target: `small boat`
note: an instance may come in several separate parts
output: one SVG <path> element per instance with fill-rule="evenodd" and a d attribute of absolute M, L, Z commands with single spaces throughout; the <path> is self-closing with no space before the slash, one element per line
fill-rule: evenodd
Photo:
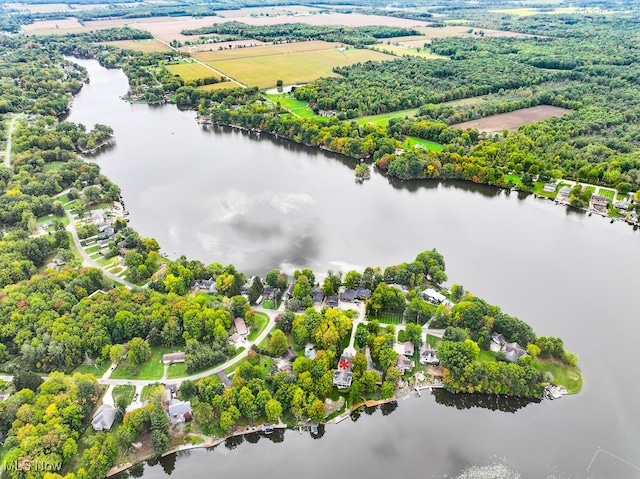
<path fill-rule="evenodd" d="M 270 425 L 263 425 L 263 426 L 262 430 L 264 434 L 272 434 L 273 432 L 273 427 Z"/>

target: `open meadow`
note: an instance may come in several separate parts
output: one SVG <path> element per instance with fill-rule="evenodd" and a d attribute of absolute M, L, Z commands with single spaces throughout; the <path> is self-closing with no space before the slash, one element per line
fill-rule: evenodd
<path fill-rule="evenodd" d="M 248 86 L 257 86 L 261 88 L 268 88 L 276 85 L 277 80 L 282 80 L 284 84 L 306 83 L 321 77 L 336 76 L 332 68 L 338 66 L 344 66 L 360 62 L 393 60 L 393 56 L 365 49 L 337 49 L 335 44 L 317 41 L 282 44 L 193 54 L 194 57 L 230 77 Z"/>
<path fill-rule="evenodd" d="M 568 109 L 546 105 L 542 105 L 533 107 L 522 109 L 511 112 L 494 115 L 479 119 L 452 125 L 460 129 L 475 128 L 482 132 L 498 132 L 506 130 L 515 131 L 521 126 L 532 123 L 542 121 L 548 118 L 560 116 L 572 112 Z"/>
<path fill-rule="evenodd" d="M 420 57 L 430 59 L 443 59 L 448 60 L 449 58 L 441 55 L 433 54 L 427 47 L 426 49 L 421 46 L 414 46 L 401 43 L 400 46 L 393 45 L 389 45 L 385 43 L 380 43 L 369 47 L 369 49 L 385 53 L 391 52 L 393 54 L 400 57 L 407 55 Z"/>

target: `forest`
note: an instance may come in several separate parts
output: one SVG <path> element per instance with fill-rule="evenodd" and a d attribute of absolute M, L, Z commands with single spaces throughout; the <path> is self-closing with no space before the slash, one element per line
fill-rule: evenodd
<path fill-rule="evenodd" d="M 235 21 L 189 30 L 183 30 L 181 34 L 194 36 L 209 34 L 229 35 L 237 39 L 255 39 L 265 42 L 284 43 L 294 41 L 321 40 L 331 42 L 344 43 L 359 47 L 376 43 L 379 39 L 404 36 L 417 35 L 421 34 L 416 29 L 381 26 L 351 27 L 339 26 L 320 26 L 297 23 L 257 26 L 252 26 Z"/>

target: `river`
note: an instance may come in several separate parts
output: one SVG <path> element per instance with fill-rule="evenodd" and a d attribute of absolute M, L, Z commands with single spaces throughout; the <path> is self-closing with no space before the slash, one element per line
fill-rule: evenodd
<path fill-rule="evenodd" d="M 327 426 L 320 440 L 292 431 L 280 436 L 181 454 L 133 471 L 146 479 L 208 477 L 265 477 L 296 478 L 417 476 L 431 478 L 548 478 L 639 479 L 640 455 L 640 376 L 637 365 L 640 305 L 636 298 L 640 262 L 639 235 L 628 226 L 559 207 L 548 201 L 464 183 L 394 183 L 376 172 L 363 184 L 354 183 L 353 161 L 269 138 L 197 125 L 194 112 L 181 112 L 174 106 L 132 105 L 118 99 L 127 92 L 127 80 L 120 70 L 105 70 L 94 61 L 76 60 L 90 71 L 91 83 L 83 88 L 74 103 L 68 119 L 92 127 L 95 122 L 110 125 L 115 130 L 116 144 L 95 157 L 105 174 L 122 187 L 132 226 L 144 236 L 155 237 L 170 256 L 184 255 L 208 262 L 232 263 L 245 272 L 262 274 L 271 268 L 310 267 L 317 271 L 392 264 L 412 260 L 419 251 L 435 247 L 446 256 L 448 276 L 453 281 L 531 324 L 538 334 L 563 337 L 567 349 L 578 354 L 586 385 L 579 395 L 528 405 L 502 399 L 432 394 L 401 401 L 393 412 L 372 411 L 356 420 Z"/>

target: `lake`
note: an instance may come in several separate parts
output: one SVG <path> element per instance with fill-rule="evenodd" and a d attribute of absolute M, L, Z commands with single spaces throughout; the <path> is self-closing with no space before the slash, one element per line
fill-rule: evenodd
<path fill-rule="evenodd" d="M 105 174 L 122 188 L 132 226 L 144 236 L 155 237 L 170 256 L 233 264 L 245 272 L 263 274 L 274 266 L 288 271 L 305 266 L 320 272 L 396 264 L 412 260 L 422 250 L 435 248 L 445 255 L 450 283 L 455 282 L 532 325 L 537 334 L 563 337 L 567 349 L 578 354 L 586 385 L 580 394 L 559 400 L 528 404 L 499 398 L 453 396 L 443 392 L 400 401 L 396 409 L 361 414 L 357 420 L 327 426 L 319 440 L 294 430 L 267 438 L 252 437 L 210 450 L 193 450 L 131 471 L 146 478 L 238 477 L 320 478 L 353 476 L 379 478 L 412 475 L 430 478 L 553 478 L 635 479 L 640 478 L 640 375 L 637 368 L 640 304 L 636 298 L 640 263 L 639 234 L 629 226 L 557 206 L 552 202 L 467 183 L 396 183 L 374 171 L 370 180 L 358 185 L 354 180 L 354 161 L 263 136 L 197 125 L 194 111 L 180 111 L 174 106 L 132 105 L 118 99 L 127 92 L 127 79 L 120 70 L 107 70 L 90 60 L 75 60 L 89 70 L 91 81 L 77 96 L 68 119 L 92 127 L 95 122 L 109 125 L 115 130 L 116 144 L 95 157 Z"/>

